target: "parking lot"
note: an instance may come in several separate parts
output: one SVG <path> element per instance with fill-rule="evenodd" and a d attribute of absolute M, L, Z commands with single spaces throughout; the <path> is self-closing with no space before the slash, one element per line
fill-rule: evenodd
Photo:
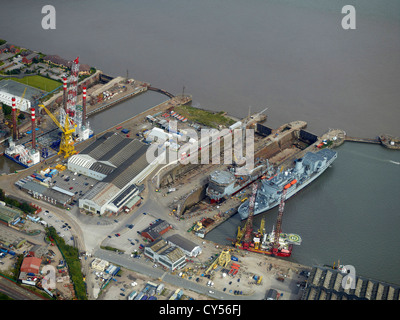
<path fill-rule="evenodd" d="M 93 187 L 98 181 L 94 179 L 74 172 L 69 170 L 65 170 L 60 172 L 57 176 L 52 179 L 52 186 L 56 186 L 63 189 L 75 194 L 75 199 L 81 197 Z"/>
<path fill-rule="evenodd" d="M 149 225 L 157 219 L 150 214 L 146 213 L 147 214 L 141 214 L 130 222 L 128 222 L 119 229 L 114 229 L 117 230 L 113 233 L 108 235 L 106 239 L 103 241 L 103 245 L 113 247 L 125 252 L 125 253 L 130 254 L 136 250 L 139 250 L 139 245 L 147 243 L 140 234 L 141 231 L 149 226 Z M 119 219 L 115 219 L 114 222 L 119 223 Z"/>
<path fill-rule="evenodd" d="M 66 244 L 69 245 L 73 246 L 74 245 L 74 241 L 72 237 L 71 228 L 72 230 L 71 226 L 63 220 L 55 216 L 50 212 L 48 210 L 44 211 L 43 211 L 38 214 L 43 220 L 47 222 L 48 226 L 53 226 L 56 230 L 58 235 L 63 238 Z"/>

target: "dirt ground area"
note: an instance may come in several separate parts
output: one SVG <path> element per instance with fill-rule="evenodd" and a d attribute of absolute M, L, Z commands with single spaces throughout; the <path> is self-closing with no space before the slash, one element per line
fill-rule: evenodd
<path fill-rule="evenodd" d="M 57 247 L 44 242 L 44 227 L 41 225 L 28 220 L 26 220 L 23 230 L 28 231 L 38 230 L 43 231 L 36 236 L 26 236 L 28 238 L 20 247 L 11 249 L 17 254 L 14 256 L 8 254 L 0 260 L 0 272 L 7 275 L 11 275 L 12 271 L 17 260 L 17 256 L 25 253 L 25 254 L 37 245 L 42 247 L 38 255 L 42 260 L 41 270 L 46 265 L 54 267 L 55 273 L 56 289 L 63 300 L 64 299 L 69 300 L 73 298 L 74 292 L 72 284 L 69 277 L 67 267 L 63 267 L 56 268 L 63 259 L 61 253 Z M 2 236 L 10 241 L 14 238 L 18 239 L 23 236 L 17 231 L 10 228 L 2 227 L 1 232 Z"/>
<path fill-rule="evenodd" d="M 216 289 L 232 294 L 236 291 L 242 295 L 252 296 L 255 299 L 262 299 L 270 288 L 275 289 L 281 294 L 281 299 L 286 300 L 293 300 L 300 299 L 302 292 L 301 287 L 296 285 L 305 281 L 305 278 L 299 274 L 302 270 L 311 271 L 310 267 L 294 263 L 277 258 L 239 250 L 233 249 L 230 254 L 238 258 L 238 261 L 233 261 L 224 268 L 217 268 L 211 272 L 211 279 L 214 283 Z M 240 265 L 238 272 L 234 277 L 226 273 L 231 270 L 233 263 Z M 261 282 L 257 285 L 257 280 L 261 278 Z M 285 279 L 279 282 L 278 278 Z"/>
<path fill-rule="evenodd" d="M 127 269 L 123 268 L 121 274 L 120 272 L 120 277 L 116 277 L 117 281 L 110 281 L 106 288 L 102 290 L 97 300 L 128 300 L 128 296 L 134 291 L 139 292 L 146 287 L 147 282 L 151 282 L 157 285 L 159 285 L 161 282 L 157 280 L 155 280 L 142 274 L 137 273 Z M 156 295 L 157 300 L 169 300 L 169 299 L 177 289 L 182 289 L 184 293 L 181 300 L 188 300 L 191 298 L 195 300 L 209 300 L 210 298 L 204 295 L 199 294 L 195 292 L 163 282 L 162 283 L 165 285 L 164 289 L 160 295 Z"/>

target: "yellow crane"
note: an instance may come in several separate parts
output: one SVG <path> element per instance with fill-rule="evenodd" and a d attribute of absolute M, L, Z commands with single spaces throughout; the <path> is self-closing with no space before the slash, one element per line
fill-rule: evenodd
<path fill-rule="evenodd" d="M 229 263 L 231 260 L 230 250 L 226 249 L 224 249 L 220 254 L 208 268 L 205 272 L 205 274 L 208 274 L 212 269 L 216 269 L 216 268 L 218 265 L 224 267 L 226 267 Z"/>
<path fill-rule="evenodd" d="M 53 121 L 60 129 L 62 131 L 62 135 L 58 155 L 59 153 L 59 155 L 64 153 L 64 158 L 67 158 L 72 155 L 76 153 L 74 146 L 73 133 L 75 132 L 75 128 L 77 125 L 75 124 L 71 126 L 68 114 L 66 114 L 66 118 L 64 124 L 64 126 L 62 126 L 53 114 L 42 104 L 43 105 L 39 105 L 39 108 L 43 108 Z"/>

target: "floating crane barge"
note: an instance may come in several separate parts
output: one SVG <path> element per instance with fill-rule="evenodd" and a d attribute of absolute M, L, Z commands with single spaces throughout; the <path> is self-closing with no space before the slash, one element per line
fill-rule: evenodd
<path fill-rule="evenodd" d="M 249 200 L 249 215 L 243 228 L 238 227 L 237 239 L 233 246 L 239 249 L 274 256 L 287 257 L 291 256 L 293 245 L 301 245 L 301 236 L 294 234 L 286 234 L 281 232 L 282 219 L 286 194 L 287 190 L 291 187 L 291 183 L 286 184 L 282 192 L 281 199 L 279 207 L 279 211 L 276 226 L 276 231 L 274 227 L 272 232 L 268 234 L 265 231 L 265 221 L 263 217 L 260 228 L 257 232 L 253 232 L 253 227 L 254 205 L 259 183 L 257 181 L 253 186 L 251 198 Z"/>

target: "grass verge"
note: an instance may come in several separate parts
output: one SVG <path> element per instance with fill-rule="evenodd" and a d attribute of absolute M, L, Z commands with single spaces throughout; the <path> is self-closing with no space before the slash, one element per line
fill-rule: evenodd
<path fill-rule="evenodd" d="M 10 78 L 11 80 L 27 85 L 31 86 L 44 91 L 49 92 L 55 89 L 60 86 L 61 86 L 61 83 L 57 81 L 43 77 L 38 75 L 33 75 L 35 76 L 28 76 L 21 78 Z"/>
<path fill-rule="evenodd" d="M 174 108 L 174 111 L 181 115 L 185 117 L 189 120 L 212 128 L 217 128 L 221 125 L 227 127 L 231 125 L 236 122 L 234 120 L 226 116 L 224 111 L 222 111 L 215 113 L 185 105 L 181 105 Z"/>

